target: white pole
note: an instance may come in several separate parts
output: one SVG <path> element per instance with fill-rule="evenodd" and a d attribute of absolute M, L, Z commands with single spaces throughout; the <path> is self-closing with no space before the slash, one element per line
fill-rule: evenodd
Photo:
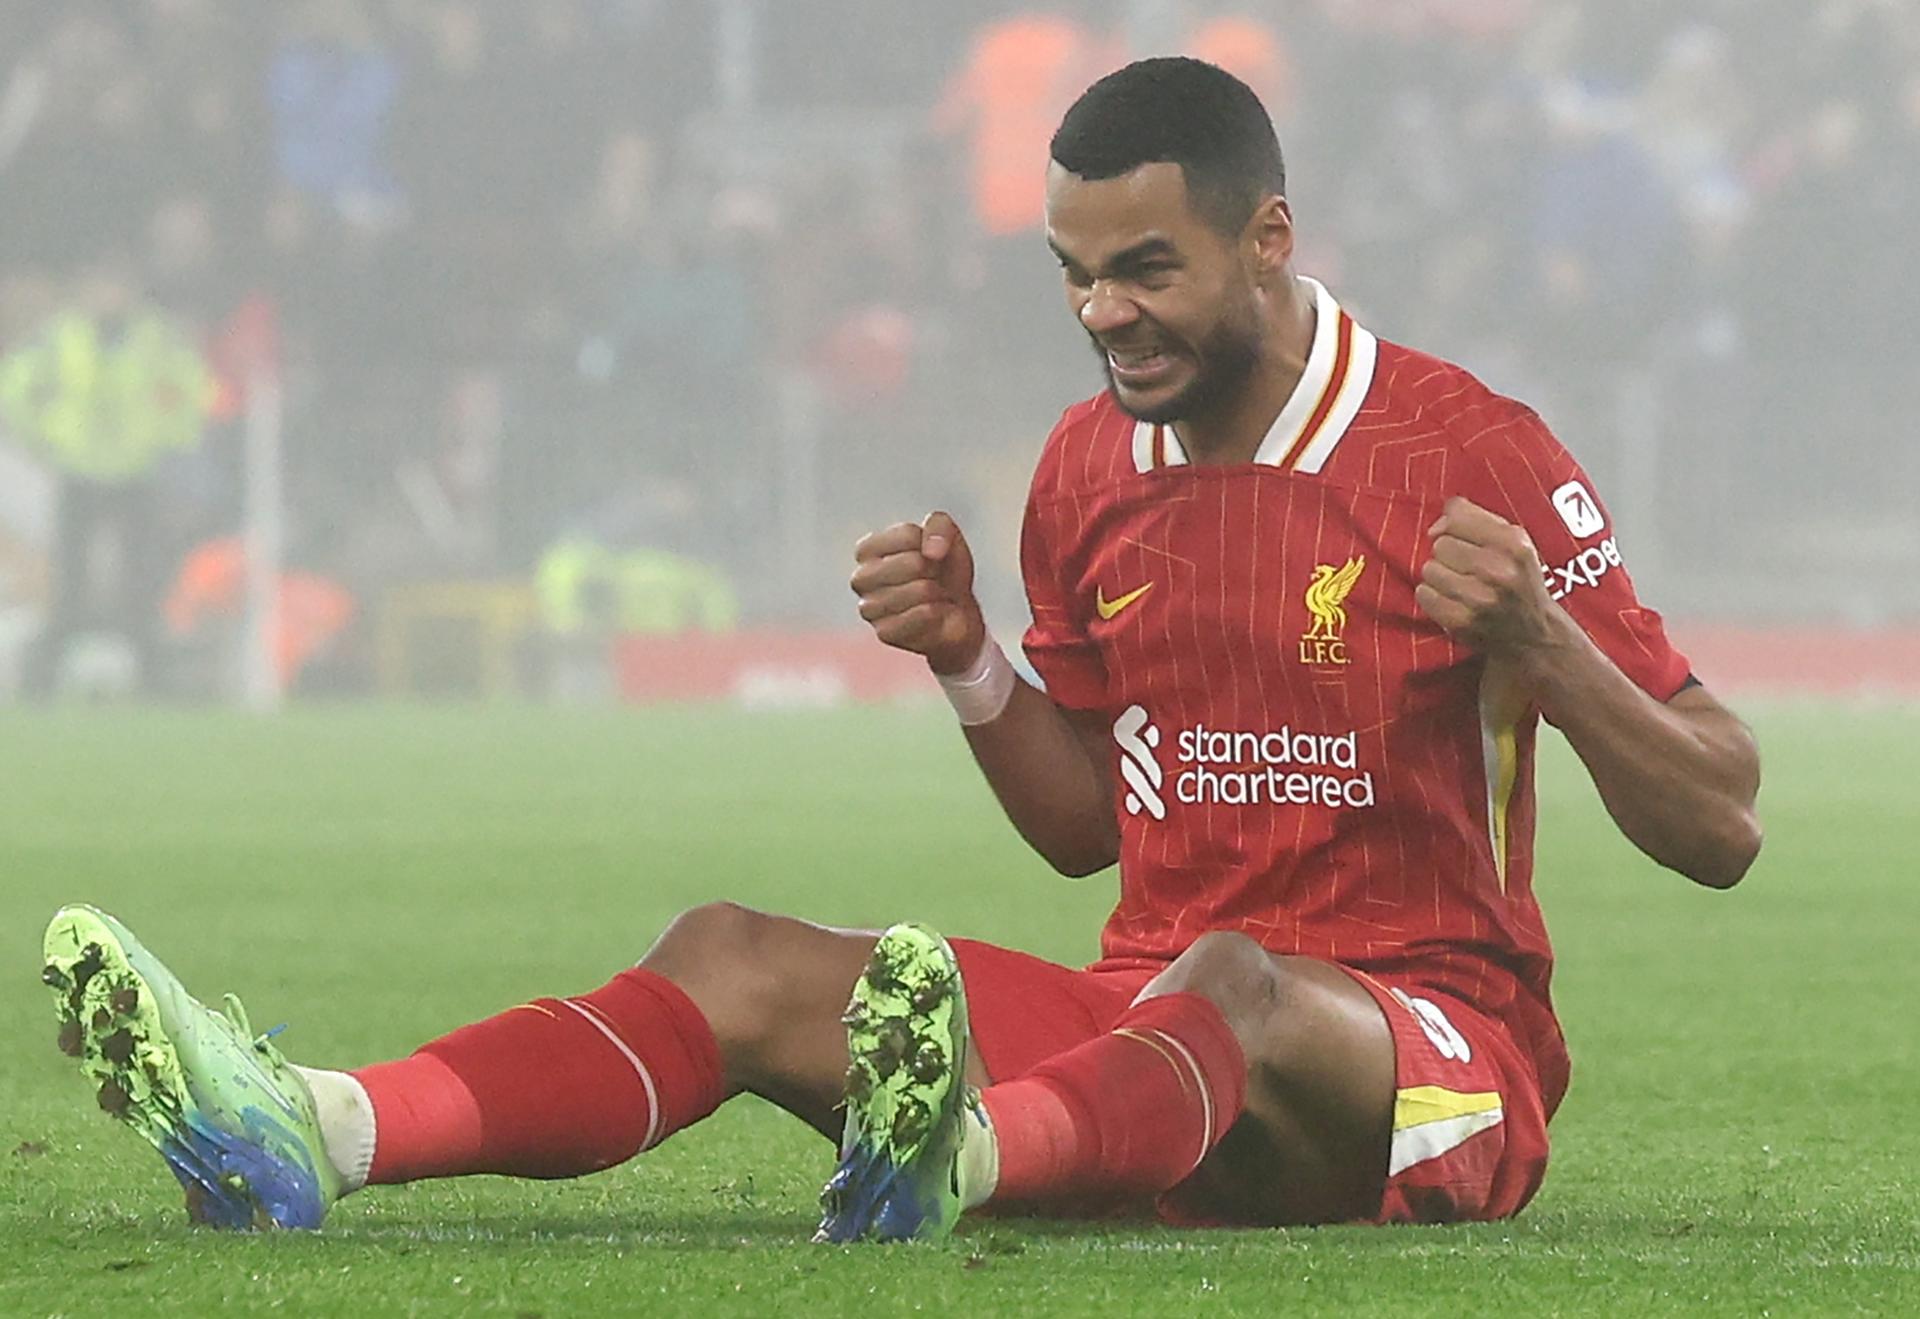
<path fill-rule="evenodd" d="M 274 652 L 274 639 L 279 629 L 277 585 L 281 576 L 284 536 L 281 477 L 282 392 L 276 375 L 266 372 L 250 376 L 246 382 L 244 560 L 246 571 L 246 597 L 242 680 L 242 699 L 248 709 L 266 714 L 280 709 L 283 694 Z"/>

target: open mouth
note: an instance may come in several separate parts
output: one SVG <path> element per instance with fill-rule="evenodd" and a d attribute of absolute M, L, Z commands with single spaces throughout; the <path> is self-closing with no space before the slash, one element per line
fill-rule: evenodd
<path fill-rule="evenodd" d="M 1142 349 L 1117 350 L 1108 348 L 1106 355 L 1109 368 L 1115 379 L 1131 387 L 1137 387 L 1153 383 L 1168 372 L 1174 364 L 1174 358 L 1157 345 Z"/>

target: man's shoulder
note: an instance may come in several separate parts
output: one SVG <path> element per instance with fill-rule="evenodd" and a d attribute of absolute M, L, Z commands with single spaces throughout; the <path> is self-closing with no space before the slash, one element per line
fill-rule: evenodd
<path fill-rule="evenodd" d="M 1362 417 L 1373 411 L 1381 421 L 1409 428 L 1423 428 L 1455 446 L 1469 447 L 1488 434 L 1539 422 L 1535 412 L 1525 403 L 1497 392 L 1467 367 L 1424 351 L 1384 341 L 1380 342 L 1375 393 Z"/>
<path fill-rule="evenodd" d="M 1132 419 L 1120 410 L 1108 392 L 1104 391 L 1068 407 L 1052 428 L 1036 465 L 1032 494 L 1037 499 L 1077 493 L 1111 482 L 1132 472 L 1131 455 Z"/>
<path fill-rule="evenodd" d="M 1379 342 L 1374 384 L 1351 429 L 1338 472 L 1361 484 L 1416 488 L 1454 485 L 1459 464 L 1485 458 L 1489 453 L 1553 442 L 1540 418 L 1527 404 L 1494 390 L 1469 368 L 1424 351 L 1383 340 Z"/>

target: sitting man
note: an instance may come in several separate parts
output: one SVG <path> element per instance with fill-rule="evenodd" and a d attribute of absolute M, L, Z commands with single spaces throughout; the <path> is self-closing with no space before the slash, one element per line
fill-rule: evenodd
<path fill-rule="evenodd" d="M 103 1104 L 160 1147 L 206 1222 L 316 1226 L 333 1200 L 364 1185 L 481 1172 L 560 1178 L 614 1166 L 750 1091 L 842 1141 L 819 1235 L 828 1241 L 938 1237 L 979 1204 L 1102 1213 L 1151 1205 L 1173 1221 L 1253 1224 L 1490 1219 L 1517 1213 L 1539 1186 L 1569 1062 L 1547 993 L 1552 954 L 1532 888 L 1535 736 L 1543 716 L 1567 735 L 1623 832 L 1652 857 L 1712 888 L 1736 884 L 1759 851 L 1757 749 L 1744 726 L 1703 689 L 1634 591 L 1592 484 L 1533 412 L 1440 360 L 1374 338 L 1322 286 L 1298 274 L 1280 150 L 1265 111 L 1244 84 L 1199 61 L 1159 58 L 1102 78 L 1067 113 L 1052 143 L 1047 218 L 1069 305 L 1104 367 L 1107 389 L 1064 413 L 1039 457 L 1021 552 L 1033 617 L 1025 648 L 1047 689 L 1020 680 L 982 622 L 968 542 L 944 513 L 863 539 L 851 585 L 880 641 L 924 655 L 954 703 L 973 753 L 1016 828 L 1058 870 L 1079 876 L 1119 863 L 1121 892 L 1095 965 L 1081 970 L 903 925 L 876 936 L 715 904 L 681 915 L 637 965 L 590 993 L 523 1004 L 393 1060 L 348 1072 L 292 1069 L 231 1003 L 225 1016 L 199 1007 L 121 925 L 84 906 L 59 913 L 46 941 L 64 1048 L 79 1057 Z"/>

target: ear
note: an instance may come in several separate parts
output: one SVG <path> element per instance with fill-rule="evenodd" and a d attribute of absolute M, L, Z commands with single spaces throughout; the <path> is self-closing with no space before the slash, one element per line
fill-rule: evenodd
<path fill-rule="evenodd" d="M 1263 282 L 1287 269 L 1291 263 L 1294 247 L 1294 234 L 1289 204 L 1284 197 L 1274 194 L 1263 199 L 1249 221 L 1245 232 L 1254 263 L 1256 276 Z"/>

